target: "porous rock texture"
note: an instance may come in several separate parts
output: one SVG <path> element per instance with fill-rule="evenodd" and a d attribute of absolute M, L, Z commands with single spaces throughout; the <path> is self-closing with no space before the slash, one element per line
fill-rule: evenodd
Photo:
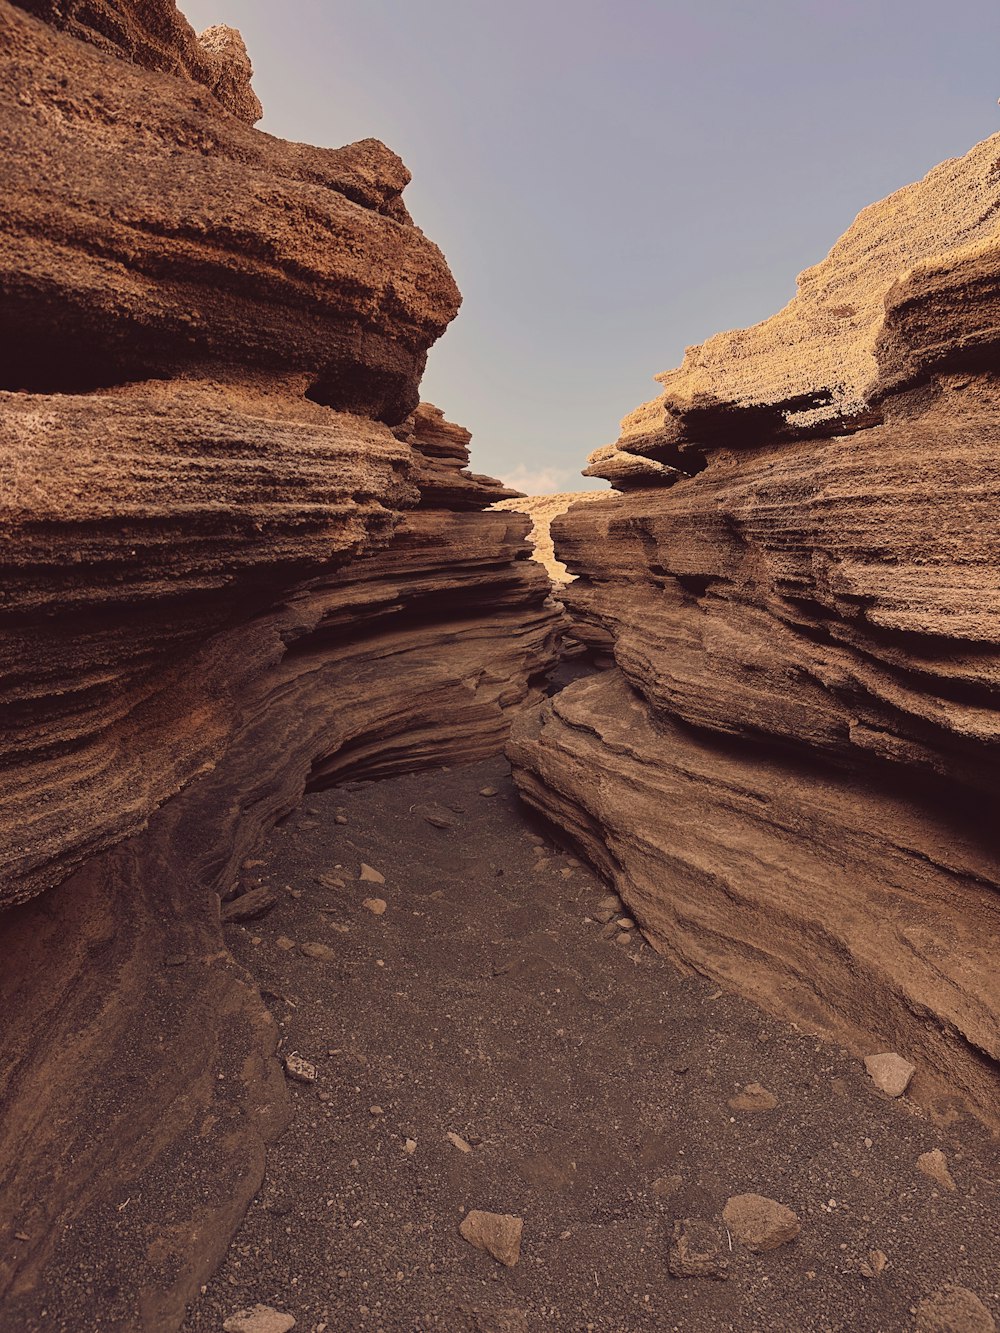
<path fill-rule="evenodd" d="M 624 420 L 621 440 L 593 456 L 590 470 L 626 492 L 619 500 L 574 507 L 553 525 L 557 555 L 578 578 L 561 595 L 579 628 L 614 652 L 615 668 L 569 687 L 516 727 L 510 751 L 523 795 L 574 837 L 612 880 L 655 946 L 784 1014 L 851 1042 L 859 1054 L 895 1049 L 918 1067 L 911 1095 L 936 1096 L 946 1085 L 994 1124 L 1000 1107 L 1000 980 L 994 949 L 1000 929 L 1000 870 L 994 813 L 1000 782 L 1000 575 L 995 538 L 1000 489 L 1000 330 L 994 294 L 1000 283 L 1000 139 L 999 135 L 862 214 L 822 264 L 801 276 L 797 298 L 773 319 L 690 349 L 680 370 L 661 376 L 665 393 Z"/>
<path fill-rule="evenodd" d="M 0 856 L 0 1009 L 0 1325 L 25 1331 L 77 1329 L 81 1297 L 101 1309 L 107 1327 L 155 1333 L 178 1326 L 187 1300 L 214 1267 L 262 1176 L 264 1147 L 286 1115 L 274 1026 L 256 988 L 222 946 L 219 897 L 232 890 L 263 828 L 298 802 L 305 786 L 482 757 L 503 745 L 513 711 L 539 697 L 538 680 L 553 661 L 558 622 L 543 572 L 528 558 L 526 517 L 487 509 L 510 491 L 466 470 L 468 435 L 417 398 L 426 350 L 454 315 L 460 297 L 441 254 L 410 221 L 399 195 L 409 176 L 397 157 L 374 140 L 333 151 L 280 142 L 245 126 L 196 82 L 185 23 L 170 4 L 60 6 L 51 24 L 0 0 L 0 128 L 5 189 L 0 196 L 0 436 L 3 588 L 0 603 Z"/>
<path fill-rule="evenodd" d="M 607 499 L 613 492 L 603 490 L 571 493 L 556 493 L 507 499 L 497 502 L 494 508 L 528 514 L 532 521 L 529 537 L 534 557 L 546 570 L 553 583 L 559 585 L 571 582 L 574 576 L 570 576 L 565 564 L 556 558 L 551 532 L 552 521 L 575 504 Z"/>

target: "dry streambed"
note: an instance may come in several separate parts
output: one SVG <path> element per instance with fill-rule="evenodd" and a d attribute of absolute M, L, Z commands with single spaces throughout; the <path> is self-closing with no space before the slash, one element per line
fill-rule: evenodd
<path fill-rule="evenodd" d="M 186 1333 L 440 1329 L 485 1331 L 674 1329 L 702 1333 L 991 1330 L 999 1303 L 995 1142 L 959 1110 L 933 1118 L 905 1095 L 893 1099 L 873 1079 L 903 1076 L 892 1062 L 871 1068 L 697 977 L 683 977 L 649 948 L 604 885 L 524 817 L 502 760 L 311 795 L 245 867 L 244 892 L 227 910 L 229 946 L 256 978 L 276 1020 L 294 1108 L 291 1127 L 270 1152 L 267 1178 L 217 1275 L 188 1315 Z"/>

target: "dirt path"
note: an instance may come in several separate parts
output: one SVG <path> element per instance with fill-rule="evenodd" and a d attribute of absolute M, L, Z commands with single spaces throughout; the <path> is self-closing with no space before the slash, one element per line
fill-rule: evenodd
<path fill-rule="evenodd" d="M 605 889 L 585 868 L 541 840 L 516 800 L 505 763 L 495 761 L 314 795 L 271 836 L 252 874 L 281 890 L 279 904 L 264 918 L 227 928 L 232 951 L 258 979 L 282 1032 L 283 1048 L 316 1066 L 315 1084 L 292 1083 L 293 1125 L 270 1153 L 268 1177 L 222 1267 L 185 1324 L 186 1333 L 219 1329 L 235 1310 L 260 1302 L 296 1317 L 296 1330 L 484 1330 L 682 1330 L 686 1333 L 894 1333 L 914 1327 L 913 1307 L 948 1281 L 970 1288 L 996 1313 L 1000 1310 L 996 1142 L 965 1116 L 937 1125 L 914 1105 L 878 1094 L 858 1062 L 697 978 L 682 976 L 630 932 L 628 942 L 604 939 L 595 915 Z M 755 1255 L 728 1236 L 719 1218 L 728 1197 L 751 1191 L 793 1207 L 802 1225 L 797 1241 Z M 667 1269 L 674 1223 L 686 1217 L 714 1221 L 728 1278 L 674 1278 Z M 469 1208 L 519 1215 L 524 1223 L 520 1262 L 508 1269 L 463 1240 L 458 1227 Z M 954 1192 L 917 1170 L 917 1157 L 943 1149 L 957 1188 Z M 755 1082 L 779 1099 L 771 1111 L 734 1110 L 728 1100 Z M 358 880 L 362 862 L 384 875 L 386 885 Z M 366 897 L 386 901 L 382 916 L 361 905 Z"/>

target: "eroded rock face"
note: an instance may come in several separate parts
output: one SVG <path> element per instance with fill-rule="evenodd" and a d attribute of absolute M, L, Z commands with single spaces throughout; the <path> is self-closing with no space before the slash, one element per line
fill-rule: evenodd
<path fill-rule="evenodd" d="M 990 370 L 1000 338 L 993 312 L 1000 191 L 998 136 L 863 214 L 823 263 L 803 276 L 796 299 L 770 322 L 710 340 L 663 380 L 665 395 L 626 418 L 618 444 L 594 454 L 591 470 L 627 492 L 619 500 L 575 508 L 553 524 L 557 554 L 578 577 L 562 594 L 581 631 L 613 648 L 616 670 L 571 687 L 518 729 L 512 752 L 523 794 L 583 842 L 658 947 L 785 1013 L 850 1038 L 860 1053 L 895 1048 L 918 1056 L 923 1090 L 942 1074 L 989 1118 L 997 1116 L 1000 991 L 990 943 L 1000 927 L 1000 868 L 991 812 L 1000 784 L 1000 593 L 995 534 L 1000 492 L 1000 382 Z"/>
<path fill-rule="evenodd" d="M 311 785 L 484 756 L 502 746 L 513 711 L 541 697 L 537 682 L 554 658 L 557 623 L 543 572 L 527 557 L 527 518 L 484 510 L 509 491 L 466 470 L 469 434 L 417 399 L 425 352 L 455 313 L 460 297 L 441 254 L 410 221 L 399 196 L 409 176 L 399 159 L 375 140 L 332 151 L 276 141 L 226 113 L 192 63 L 189 29 L 167 4 L 60 6 L 51 25 L 0 0 L 0 122 L 5 188 L 0 199 L 0 424 L 3 590 L 0 606 L 0 906 L 2 1049 L 0 1053 L 0 1322 L 9 1327 L 73 1326 L 80 1283 L 98 1290 L 109 1327 L 156 1333 L 179 1326 L 187 1299 L 212 1270 L 262 1176 L 264 1145 L 284 1122 L 285 1094 L 272 1021 L 255 986 L 222 947 L 218 904 L 262 831 Z M 234 38 L 212 38 L 203 49 L 239 54 Z"/>
<path fill-rule="evenodd" d="M 571 582 L 573 577 L 568 573 L 566 565 L 556 558 L 551 531 L 551 525 L 554 519 L 565 512 L 574 504 L 609 499 L 615 492 L 589 491 L 588 492 L 560 493 L 505 499 L 498 502 L 495 508 L 528 514 L 532 522 L 529 540 L 532 546 L 534 558 L 544 567 L 553 583 L 560 585 Z"/>
<path fill-rule="evenodd" d="M 186 78 L 207 88 L 227 110 L 251 126 L 262 117 L 262 106 L 250 86 L 253 72 L 248 53 L 239 32 L 224 25 L 213 26 L 198 36 L 171 0 L 16 0 L 18 7 L 113 56 L 127 59 L 144 68 Z"/>

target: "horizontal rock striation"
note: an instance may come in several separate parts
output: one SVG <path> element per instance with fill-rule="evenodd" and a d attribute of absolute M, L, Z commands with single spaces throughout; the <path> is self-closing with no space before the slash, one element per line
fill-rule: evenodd
<path fill-rule="evenodd" d="M 690 350 L 681 369 L 661 377 L 665 395 L 626 418 L 618 444 L 595 454 L 590 467 L 626 493 L 615 502 L 576 507 L 553 524 L 557 554 L 578 577 L 562 595 L 581 632 L 613 645 L 615 670 L 572 686 L 519 728 L 511 750 L 525 797 L 576 836 L 617 883 L 631 910 L 660 949 L 783 1012 L 848 1038 L 858 1049 L 897 1049 L 918 1063 L 917 1093 L 942 1079 L 995 1123 L 999 1086 L 1000 978 L 989 948 L 1000 928 L 1000 861 L 990 813 L 1000 789 L 1000 590 L 995 537 L 1000 491 L 1000 382 L 993 372 L 1000 335 L 990 302 L 999 267 L 1000 143 L 998 136 L 861 215 L 823 263 L 801 277 L 798 297 L 774 319 Z"/>
<path fill-rule="evenodd" d="M 441 254 L 411 222 L 400 197 L 409 175 L 397 157 L 374 140 L 332 151 L 278 142 L 224 109 L 192 61 L 190 31 L 170 2 L 16 7 L 0 0 L 0 126 L 6 187 L 0 200 L 0 560 L 0 793 L 2 1058 L 0 1062 L 0 1325 L 21 1329 L 74 1329 L 80 1289 L 97 1290 L 108 1327 L 155 1333 L 179 1326 L 186 1301 L 211 1271 L 262 1176 L 264 1144 L 283 1124 L 285 1088 L 272 1057 L 276 1031 L 255 987 L 222 946 L 218 896 L 232 891 L 262 829 L 297 803 L 305 786 L 481 757 L 502 747 L 513 713 L 540 698 L 540 680 L 555 658 L 559 621 L 544 573 L 528 558 L 526 517 L 487 510 L 510 491 L 467 470 L 469 435 L 418 398 L 425 352 L 456 312 L 460 297 Z M 203 50 L 233 50 L 218 34 Z"/>

